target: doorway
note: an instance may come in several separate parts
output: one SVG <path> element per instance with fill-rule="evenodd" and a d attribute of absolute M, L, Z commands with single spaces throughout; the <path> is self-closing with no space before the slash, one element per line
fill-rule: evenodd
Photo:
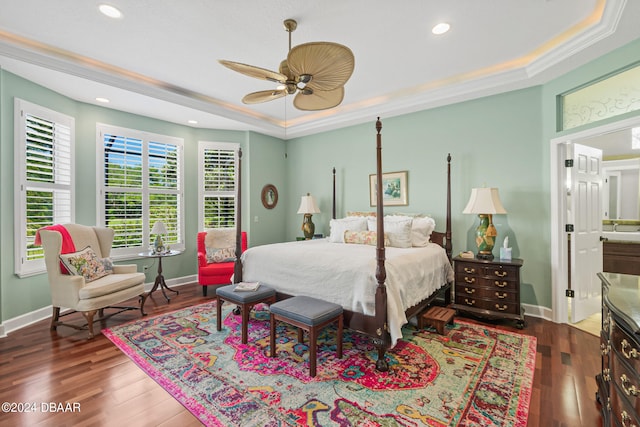
<path fill-rule="evenodd" d="M 565 161 L 566 157 L 566 147 L 572 144 L 581 144 L 590 145 L 585 141 L 599 135 L 603 135 L 629 128 L 640 126 L 640 116 L 567 135 L 551 140 L 550 145 L 551 201 L 551 253 L 552 299 L 553 321 L 557 323 L 569 323 L 571 300 L 566 296 L 569 280 L 569 275 L 575 268 L 568 253 L 570 245 L 565 229 L 566 223 L 566 213 L 568 208 L 567 199 L 567 186 Z"/>

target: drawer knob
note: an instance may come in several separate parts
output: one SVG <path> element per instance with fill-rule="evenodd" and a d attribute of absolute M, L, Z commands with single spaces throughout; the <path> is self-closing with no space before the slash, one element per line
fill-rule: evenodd
<path fill-rule="evenodd" d="M 464 266 L 464 271 L 469 274 L 474 274 L 475 272 L 475 268 L 465 267 Z"/>
<path fill-rule="evenodd" d="M 465 275 L 464 280 L 465 282 L 471 284 L 475 283 L 475 278 L 471 277 L 466 277 Z"/>
<path fill-rule="evenodd" d="M 502 299 L 506 298 L 508 294 L 505 292 L 501 293 L 499 292 L 495 292 L 495 296 L 500 299 Z"/>
<path fill-rule="evenodd" d="M 464 288 L 466 293 L 471 294 L 475 293 L 476 289 L 474 288 L 470 288 L 466 287 Z"/>
<path fill-rule="evenodd" d="M 625 358 L 630 359 L 637 359 L 638 355 L 637 349 L 633 348 L 629 342 L 625 339 L 623 339 L 621 343 L 621 351 Z M 626 349 L 631 348 L 630 352 Z"/>
<path fill-rule="evenodd" d="M 506 305 L 500 306 L 499 304 L 495 304 L 495 308 L 500 311 L 504 311 L 507 310 L 508 306 Z"/>
<path fill-rule="evenodd" d="M 507 271 L 500 271 L 496 270 L 494 272 L 497 277 L 505 277 L 509 274 L 508 273 Z"/>
<path fill-rule="evenodd" d="M 470 300 L 466 298 L 464 299 L 466 300 L 464 300 L 467 305 L 471 305 L 471 306 L 475 305 L 475 301 L 474 299 Z"/>
<path fill-rule="evenodd" d="M 631 422 L 632 420 L 631 416 L 624 410 L 620 413 L 621 417 L 622 425 L 625 427 L 637 427 L 636 424 L 634 424 Z"/>
<path fill-rule="evenodd" d="M 504 282 L 496 281 L 495 280 L 494 285 L 500 287 L 500 288 L 504 288 L 504 287 L 508 286 L 508 282 Z"/>
<path fill-rule="evenodd" d="M 634 385 L 630 385 L 630 381 L 626 374 L 622 374 L 620 378 L 621 382 L 621 386 L 624 392 L 629 396 L 634 396 L 634 397 L 638 395 L 638 390 Z"/>

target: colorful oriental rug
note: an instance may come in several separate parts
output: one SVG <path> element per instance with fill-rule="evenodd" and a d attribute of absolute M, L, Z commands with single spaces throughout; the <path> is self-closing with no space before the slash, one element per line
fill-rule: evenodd
<path fill-rule="evenodd" d="M 384 374 L 375 370 L 377 352 L 367 337 L 345 329 L 343 359 L 335 358 L 335 331 L 328 327 L 319 339 L 317 377 L 309 377 L 308 346 L 297 342 L 297 334 L 292 326 L 278 324 L 277 358 L 269 358 L 269 318 L 266 306 L 259 305 L 252 312 L 247 346 L 240 343 L 240 316 L 232 315 L 229 303 L 223 306 L 224 325 L 221 332 L 216 331 L 215 301 L 104 330 L 104 334 L 150 376 L 207 426 L 455 426 L 526 426 L 535 364 L 536 338 L 457 320 L 454 327 L 447 327 L 445 337 L 430 329 L 418 330 L 410 325 L 405 326 L 402 340 L 387 354 L 390 370 Z"/>

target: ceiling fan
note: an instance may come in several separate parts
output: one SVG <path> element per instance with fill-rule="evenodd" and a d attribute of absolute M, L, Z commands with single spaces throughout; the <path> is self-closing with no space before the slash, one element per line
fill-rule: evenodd
<path fill-rule="evenodd" d="M 267 80 L 279 84 L 275 89 L 250 93 L 243 97 L 242 102 L 246 104 L 254 104 L 270 101 L 289 95 L 296 94 L 293 105 L 298 109 L 308 111 L 322 110 L 332 108 L 340 104 L 344 96 L 344 86 L 352 74 L 354 69 L 355 61 L 353 53 L 348 47 L 333 42 L 314 42 L 302 44 L 291 48 L 291 34 L 297 27 L 297 21 L 288 18 L 284 23 L 285 30 L 289 33 L 289 52 L 287 58 L 280 63 L 279 72 L 241 63 L 225 60 L 218 60 L 221 64 L 232 70 L 255 78 Z"/>

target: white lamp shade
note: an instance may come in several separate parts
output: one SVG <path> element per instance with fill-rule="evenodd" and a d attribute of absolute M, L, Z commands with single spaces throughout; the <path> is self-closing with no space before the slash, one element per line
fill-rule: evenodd
<path fill-rule="evenodd" d="M 300 206 L 297 213 L 300 214 L 313 214 L 320 213 L 320 211 L 313 196 L 312 197 L 308 192 L 306 196 L 302 196 Z"/>
<path fill-rule="evenodd" d="M 499 196 L 498 188 L 473 188 L 471 194 L 469 201 L 463 211 L 464 214 L 506 214 L 507 212 L 503 206 Z"/>
<path fill-rule="evenodd" d="M 166 234 L 168 233 L 167 229 L 165 225 L 162 221 L 156 221 L 153 226 L 151 232 L 151 234 Z"/>

